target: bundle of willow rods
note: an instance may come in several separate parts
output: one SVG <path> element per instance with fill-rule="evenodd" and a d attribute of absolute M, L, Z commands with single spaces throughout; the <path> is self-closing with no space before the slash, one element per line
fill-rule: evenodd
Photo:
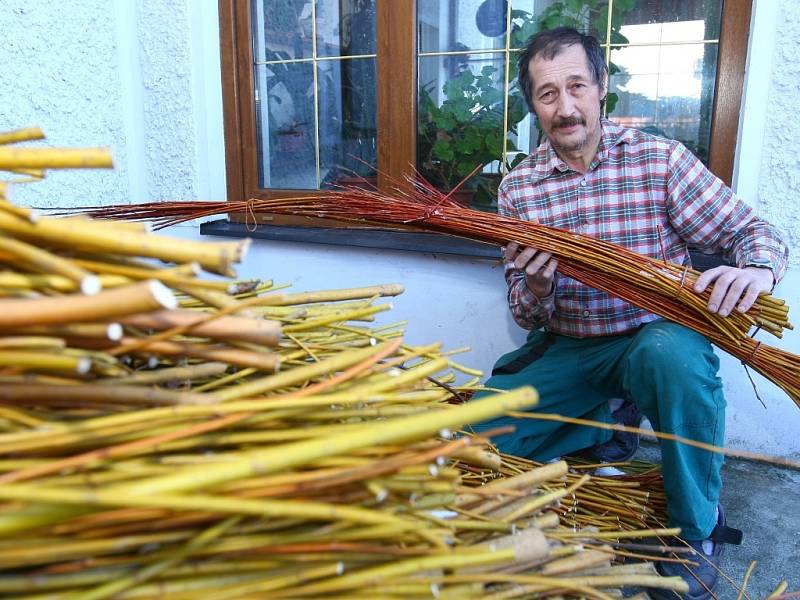
<path fill-rule="evenodd" d="M 785 302 L 768 294 L 762 295 L 746 314 L 735 310 L 726 318 L 706 310 L 711 289 L 699 294 L 692 289 L 699 273 L 683 266 L 641 255 L 599 239 L 531 222 L 468 209 L 425 183 L 416 182 L 409 193 L 399 189 L 392 196 L 370 189 L 346 189 L 333 194 L 235 202 L 173 202 L 90 208 L 85 209 L 91 216 L 114 219 L 150 220 L 163 227 L 193 219 L 228 212 L 259 212 L 326 218 L 377 225 L 397 225 L 444 233 L 501 246 L 513 241 L 552 253 L 558 259 L 560 273 L 701 333 L 718 346 L 750 366 L 780 387 L 800 406 L 800 356 L 762 343 L 748 334 L 756 327 L 781 338 L 783 328 L 791 328 Z"/>
<path fill-rule="evenodd" d="M 653 474 L 614 480 L 568 472 L 565 462 L 544 466 L 496 454 L 484 438 L 455 434 L 468 424 L 536 405 L 536 391 L 525 388 L 460 405 L 452 399 L 477 386 L 479 374 L 453 361 L 437 344 L 410 346 L 402 342 L 402 325 L 364 326 L 389 306 L 379 299 L 403 292 L 399 285 L 290 294 L 270 282 L 200 279 L 198 269 L 231 276 L 248 243 L 199 243 L 153 235 L 135 223 L 98 223 L 86 218 L 49 219 L 9 203 L 6 185 L 0 191 L 0 596 L 14 599 L 195 598 L 526 598 L 550 595 L 607 599 L 634 585 L 685 591 L 682 580 L 658 577 L 650 560 L 637 565 L 619 564 L 618 559 L 642 553 L 627 546 L 631 539 L 678 533 L 659 526 L 664 499 Z M 20 173 L 71 162 L 55 151 L 44 161 L 36 152 L 0 153 L 0 168 Z M 30 129 L 0 137 L 0 143 L 33 138 Z M 475 376 L 455 387 L 453 369 Z M 93 150 L 76 164 L 102 164 Z"/>

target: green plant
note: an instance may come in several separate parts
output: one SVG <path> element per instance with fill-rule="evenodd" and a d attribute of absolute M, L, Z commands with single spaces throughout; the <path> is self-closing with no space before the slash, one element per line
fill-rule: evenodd
<path fill-rule="evenodd" d="M 444 99 L 440 106 L 434 100 L 430 83 L 421 90 L 419 110 L 420 120 L 418 146 L 420 158 L 419 170 L 431 183 L 443 189 L 451 190 L 480 165 L 490 165 L 503 157 L 504 100 L 499 69 L 491 65 L 485 65 L 477 75 L 466 68 L 444 84 L 442 90 Z M 491 196 L 496 194 L 500 170 L 496 168 L 494 173 L 481 173 L 464 184 L 465 189 L 477 190 L 477 204 L 491 203 Z M 513 125 L 524 117 L 525 110 L 521 95 L 509 98 L 508 122 Z M 506 146 L 507 153 L 516 153 L 514 159 L 505 165 L 507 169 L 525 156 L 509 141 Z"/>

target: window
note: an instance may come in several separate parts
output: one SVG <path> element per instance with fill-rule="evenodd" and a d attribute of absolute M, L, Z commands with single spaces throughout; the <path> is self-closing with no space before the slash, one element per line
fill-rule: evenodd
<path fill-rule="evenodd" d="M 516 88 L 515 52 L 536 28 L 567 24 L 591 28 L 602 42 L 610 69 L 608 116 L 618 122 L 682 140 L 728 183 L 731 177 L 752 0 L 512 0 L 312 0 L 220 0 L 228 194 L 231 199 L 278 197 L 296 194 L 298 190 L 324 190 L 340 183 L 372 182 L 386 191 L 414 167 L 441 188 L 449 189 L 479 165 L 479 171 L 466 188 L 476 206 L 492 210 L 492 195 L 500 176 L 539 141 L 539 133 Z"/>

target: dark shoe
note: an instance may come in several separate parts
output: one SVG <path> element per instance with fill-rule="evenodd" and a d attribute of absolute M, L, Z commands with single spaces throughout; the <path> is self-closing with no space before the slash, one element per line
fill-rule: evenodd
<path fill-rule="evenodd" d="M 639 434 L 620 431 L 614 431 L 611 440 L 602 444 L 581 450 L 573 454 L 574 456 L 597 463 L 621 463 L 628 462 L 635 454 L 639 446 Z M 643 417 L 635 404 L 630 401 L 626 400 L 619 408 L 612 413 L 612 418 L 615 423 L 631 427 L 639 427 Z"/>
<path fill-rule="evenodd" d="M 727 527 L 723 508 L 719 505 L 717 524 L 707 540 L 693 541 L 678 540 L 677 544 L 686 544 L 694 551 L 679 557 L 689 559 L 693 564 L 670 563 L 664 562 L 657 564 L 657 570 L 663 576 L 678 576 L 685 580 L 689 586 L 689 591 L 680 596 L 670 590 L 656 589 L 647 589 L 653 600 L 674 600 L 678 597 L 687 600 L 702 600 L 713 598 L 712 592 L 717 582 L 719 574 L 719 567 L 725 544 L 741 545 L 742 537 L 742 531 Z"/>

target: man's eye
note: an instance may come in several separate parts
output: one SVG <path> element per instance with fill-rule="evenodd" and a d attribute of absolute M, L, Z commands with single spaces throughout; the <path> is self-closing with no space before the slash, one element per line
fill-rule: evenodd
<path fill-rule="evenodd" d="M 546 101 L 547 100 L 552 98 L 553 96 L 553 92 L 546 92 L 540 96 L 540 100 Z"/>

